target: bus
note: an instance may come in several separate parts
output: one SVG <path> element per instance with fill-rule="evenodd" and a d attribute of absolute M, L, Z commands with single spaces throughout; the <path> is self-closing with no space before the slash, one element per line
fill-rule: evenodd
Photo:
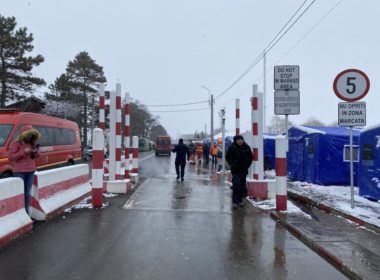
<path fill-rule="evenodd" d="M 11 142 L 18 137 L 20 128 L 25 125 L 31 125 L 41 133 L 42 137 L 38 142 L 40 145 L 40 157 L 36 159 L 37 170 L 64 165 L 72 165 L 76 162 L 82 160 L 82 152 L 78 125 L 74 122 L 67 120 L 39 114 L 5 110 L 0 110 L 0 178 L 4 178 L 13 176 L 12 169 L 12 164 L 8 158 L 8 152 Z"/>
<path fill-rule="evenodd" d="M 138 147 L 139 152 L 149 151 L 152 150 L 151 141 L 149 139 L 143 138 L 139 138 Z"/>

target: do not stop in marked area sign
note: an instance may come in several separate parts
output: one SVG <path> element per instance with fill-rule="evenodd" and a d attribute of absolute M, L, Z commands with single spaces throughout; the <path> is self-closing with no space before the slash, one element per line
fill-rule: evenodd
<path fill-rule="evenodd" d="M 334 91 L 337 97 L 344 101 L 351 102 L 357 101 L 363 98 L 368 92 L 370 87 L 370 83 L 369 79 L 365 73 L 357 69 L 347 69 L 338 74 L 334 81 L 333 86 Z"/>
<path fill-rule="evenodd" d="M 299 80 L 300 82 L 299 73 L 299 66 L 297 65 L 285 65 L 283 66 L 274 66 L 274 89 L 277 90 L 298 90 L 299 88 Z"/>

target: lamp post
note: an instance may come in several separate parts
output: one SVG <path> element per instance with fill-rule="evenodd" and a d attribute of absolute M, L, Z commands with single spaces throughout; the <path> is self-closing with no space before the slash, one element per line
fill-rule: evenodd
<path fill-rule="evenodd" d="M 210 91 L 206 86 L 202 85 L 201 87 L 207 90 L 209 94 L 209 103 L 211 111 L 210 129 L 210 146 L 212 146 L 214 141 L 214 136 L 213 119 L 213 108 L 214 102 L 213 95 Z"/>

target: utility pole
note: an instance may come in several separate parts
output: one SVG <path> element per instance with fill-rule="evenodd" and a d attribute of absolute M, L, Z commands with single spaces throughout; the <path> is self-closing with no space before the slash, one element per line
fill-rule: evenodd
<path fill-rule="evenodd" d="M 211 125 L 210 132 L 210 142 L 211 144 L 209 145 L 213 145 L 214 141 L 213 142 L 214 138 L 214 131 L 213 122 L 214 124 L 213 115 L 213 107 L 214 103 L 213 94 L 211 94 L 211 100 L 210 104 L 211 108 L 211 122 L 210 127 Z"/>
<path fill-rule="evenodd" d="M 264 62 L 263 69 L 264 73 L 263 78 L 263 105 L 264 103 L 263 110 L 263 132 L 267 131 L 266 130 L 266 113 L 267 109 L 266 96 L 267 94 L 266 89 L 266 53 L 265 51 L 263 58 L 263 64 Z"/>
<path fill-rule="evenodd" d="M 213 116 L 213 108 L 214 102 L 213 95 L 210 91 L 206 86 L 202 85 L 201 87 L 207 90 L 209 94 L 209 99 L 211 112 L 210 127 L 210 145 L 214 144 L 213 143 L 214 137 L 214 132 L 213 121 L 214 123 Z"/>
<path fill-rule="evenodd" d="M 225 163 L 225 152 L 226 154 L 225 147 L 225 109 L 224 107 L 221 111 L 222 130 L 222 169 L 220 173 L 222 174 L 226 174 Z"/>

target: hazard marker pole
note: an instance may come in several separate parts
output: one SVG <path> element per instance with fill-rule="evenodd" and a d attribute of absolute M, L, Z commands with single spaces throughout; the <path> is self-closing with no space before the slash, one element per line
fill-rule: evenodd
<path fill-rule="evenodd" d="M 128 91 L 126 94 L 126 101 L 124 109 L 125 109 L 125 134 L 124 138 L 125 156 L 125 175 L 124 173 L 125 179 L 129 179 L 130 178 L 129 173 L 129 169 L 130 165 L 129 164 L 130 144 L 130 116 L 129 111 L 130 99 Z"/>
<path fill-rule="evenodd" d="M 105 93 L 104 88 L 105 88 L 104 84 L 101 84 L 99 88 L 99 128 L 103 130 L 104 132 L 105 126 Z"/>
<path fill-rule="evenodd" d="M 236 118 L 236 135 L 240 135 L 240 99 L 236 99 L 236 110 L 235 114 Z"/>
<path fill-rule="evenodd" d="M 276 163 L 276 211 L 287 211 L 287 166 L 286 162 L 287 142 L 287 138 L 281 135 L 276 137 L 275 143 Z"/>
<path fill-rule="evenodd" d="M 138 138 L 137 136 L 133 136 L 132 141 L 132 152 L 133 156 L 132 163 L 132 173 L 138 173 Z"/>
<path fill-rule="evenodd" d="M 94 207 L 102 207 L 103 182 L 103 172 L 104 150 L 104 137 L 103 130 L 99 128 L 95 128 L 93 131 L 93 141 L 92 164 L 92 203 Z"/>
<path fill-rule="evenodd" d="M 253 161 L 252 167 L 253 171 L 253 179 L 260 180 L 264 180 L 263 160 L 263 156 L 262 123 L 262 116 L 261 118 L 260 113 L 262 114 L 262 99 L 258 92 L 258 87 L 255 83 L 253 86 L 253 91 L 251 101 L 252 112 L 251 116 L 252 122 L 252 131 L 253 141 L 252 145 Z"/>
<path fill-rule="evenodd" d="M 110 137 L 109 138 L 109 168 L 108 166 L 109 174 L 109 180 L 111 181 L 115 180 L 116 170 L 116 92 L 111 90 L 110 95 L 110 108 L 109 119 L 110 117 L 109 126 L 110 131 L 109 133 Z"/>
<path fill-rule="evenodd" d="M 115 155 L 116 167 L 115 180 L 120 180 L 121 178 L 121 84 L 117 82 L 116 87 L 116 127 L 115 125 L 116 133 L 116 138 Z"/>

